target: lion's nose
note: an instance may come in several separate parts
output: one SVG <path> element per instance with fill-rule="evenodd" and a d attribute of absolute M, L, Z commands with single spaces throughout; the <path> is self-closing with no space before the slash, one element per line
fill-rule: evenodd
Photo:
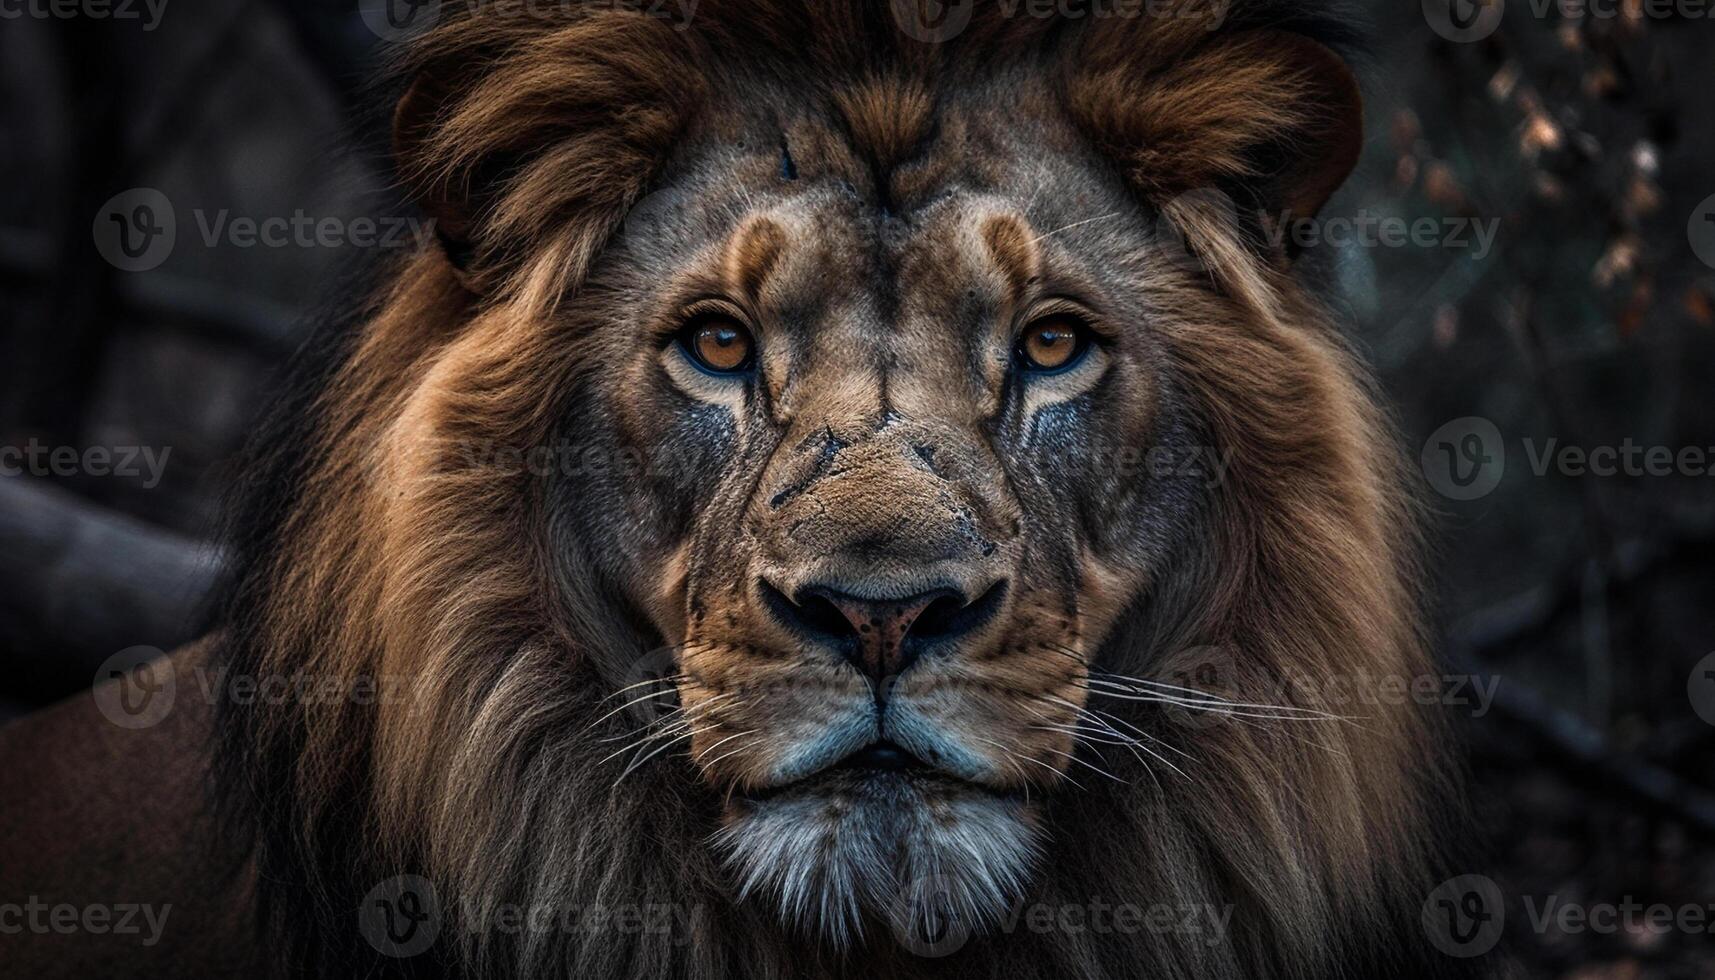
<path fill-rule="evenodd" d="M 825 586 L 810 586 L 799 590 L 793 600 L 787 600 L 772 588 L 767 588 L 782 600 L 770 603 L 772 610 L 791 627 L 838 648 L 850 663 L 879 684 L 908 670 L 930 645 L 955 640 L 979 628 L 991 618 L 1006 590 L 1004 581 L 986 590 L 975 602 L 958 589 L 944 588 L 896 598 L 878 600 L 856 596 Z"/>
<path fill-rule="evenodd" d="M 967 604 L 957 592 L 949 589 L 918 594 L 894 600 L 872 601 L 827 590 L 812 592 L 806 597 L 812 602 L 821 601 L 831 605 L 840 613 L 850 630 L 843 651 L 850 662 L 866 675 L 879 682 L 905 672 L 919 657 L 923 643 L 908 641 L 913 627 L 931 607 L 937 604 L 960 608 Z"/>

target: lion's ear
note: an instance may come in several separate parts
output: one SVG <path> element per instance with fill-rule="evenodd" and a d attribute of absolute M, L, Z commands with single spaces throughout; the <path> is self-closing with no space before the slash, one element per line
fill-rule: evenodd
<path fill-rule="evenodd" d="M 1362 101 L 1358 83 L 1344 60 L 1328 47 L 1304 37 L 1276 30 L 1258 30 L 1224 36 L 1166 58 L 1161 66 L 1139 62 L 1163 53 L 1100 38 L 1083 51 L 1084 66 L 1070 86 L 1071 110 L 1094 141 L 1115 160 L 1134 187 L 1159 205 L 1192 193 L 1239 190 L 1264 207 L 1298 217 L 1313 217 L 1350 174 L 1362 150 Z"/>
<path fill-rule="evenodd" d="M 468 268 L 473 252 L 473 214 L 478 204 L 470 199 L 469 188 L 457 189 L 444 180 L 436 180 L 427 149 L 437 120 L 441 118 L 451 100 L 451 87 L 435 75 L 423 73 L 415 77 L 395 108 L 392 127 L 392 150 L 396 166 L 409 197 L 432 221 L 435 233 L 451 264 L 462 272 Z"/>
<path fill-rule="evenodd" d="M 1265 190 L 1265 198 L 1296 217 L 1314 217 L 1351 174 L 1360 158 L 1364 140 L 1363 101 L 1359 83 L 1347 63 L 1328 47 L 1294 35 L 1281 35 L 1283 48 L 1298 67 L 1306 86 L 1296 126 L 1284 143 L 1271 148 L 1281 165 Z"/>
<path fill-rule="evenodd" d="M 703 85 L 683 36 L 664 20 L 621 7 L 588 9 L 575 5 L 560 16 L 516 18 L 482 5 L 462 19 L 447 19 L 415 44 L 408 62 L 412 80 L 394 111 L 393 146 L 398 174 L 411 199 L 433 219 L 449 259 L 468 289 L 488 295 L 503 289 L 526 290 L 533 299 L 548 303 L 576 288 L 596 254 L 673 149 L 702 98 Z"/>
<path fill-rule="evenodd" d="M 447 100 L 425 76 L 418 76 L 393 111 L 393 160 L 410 199 L 433 221 L 436 235 L 454 267 L 463 269 L 470 260 L 470 217 L 463 201 L 457 201 L 442 187 L 433 187 L 422 180 L 422 150 L 434 118 Z"/>

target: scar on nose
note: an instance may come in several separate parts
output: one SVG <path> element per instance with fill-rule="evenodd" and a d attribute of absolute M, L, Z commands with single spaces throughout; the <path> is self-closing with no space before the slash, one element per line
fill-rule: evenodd
<path fill-rule="evenodd" d="M 753 297 L 759 294 L 766 279 L 774 271 L 783 255 L 787 244 L 787 233 L 773 218 L 757 217 L 748 221 L 735 233 L 727 250 L 725 268 L 726 280 L 742 295 Z"/>
<path fill-rule="evenodd" d="M 827 474 L 840 451 L 848 445 L 833 433 L 831 427 L 826 427 L 799 444 L 798 448 L 802 450 L 819 440 L 821 444 L 821 450 L 811 469 L 804 477 L 781 489 L 770 500 L 770 509 L 778 509 L 793 498 L 803 493 L 813 484 Z"/>
<path fill-rule="evenodd" d="M 1030 229 L 1021 219 L 1008 213 L 987 218 L 981 229 L 982 238 L 995 262 L 1007 280 L 1010 294 L 1014 297 L 1021 295 L 1027 286 L 1040 276 L 1040 256 Z"/>
<path fill-rule="evenodd" d="M 946 475 L 936 459 L 934 447 L 926 444 L 912 443 L 911 449 L 926 471 L 944 479 Z"/>

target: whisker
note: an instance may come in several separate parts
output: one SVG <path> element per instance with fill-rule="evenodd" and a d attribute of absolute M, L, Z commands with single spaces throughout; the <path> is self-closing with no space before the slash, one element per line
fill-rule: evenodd
<path fill-rule="evenodd" d="M 635 705 L 663 696 L 667 692 L 661 691 L 652 691 L 625 703 L 609 711 L 587 725 L 581 731 L 586 732 L 619 713 Z"/>
<path fill-rule="evenodd" d="M 1129 786 L 1129 782 L 1102 769 L 1089 762 L 1078 757 L 1075 752 L 1062 749 L 1050 749 L 1070 761 L 1084 766 L 1111 780 Z"/>
<path fill-rule="evenodd" d="M 663 713 L 659 718 L 649 721 L 642 726 L 625 733 L 600 739 L 603 744 L 624 741 L 667 721 L 697 721 L 711 713 L 712 706 L 736 695 L 723 694 L 706 699 L 691 707 L 677 706 Z"/>
<path fill-rule="evenodd" d="M 1205 707 L 1215 709 L 1247 709 L 1254 711 L 1278 713 L 1274 715 L 1252 715 L 1249 717 L 1266 717 L 1279 720 L 1353 721 L 1357 720 L 1317 710 L 1288 705 L 1250 703 L 1235 701 L 1205 692 L 1147 681 L 1137 681 L 1136 684 L 1162 690 L 1154 690 L 1093 678 L 1089 682 L 1102 688 L 1100 692 L 1109 696 L 1136 695 L 1132 699 L 1174 704 L 1189 707 Z M 1180 690 L 1186 694 L 1166 693 Z M 1237 711 L 1230 711 L 1236 715 L 1242 715 Z"/>
<path fill-rule="evenodd" d="M 1074 222 L 1061 226 L 1043 234 L 1032 240 L 1030 244 L 1034 245 L 1050 237 L 1080 226 L 1098 221 L 1111 219 L 1120 216 L 1122 212 L 1117 211 L 1103 215 Z"/>
<path fill-rule="evenodd" d="M 1104 729 L 1116 736 L 1120 740 L 1098 739 L 1084 732 L 1062 728 L 1052 728 L 1087 743 L 1098 741 L 1103 744 L 1116 745 L 1129 749 L 1154 779 L 1153 767 L 1141 756 L 1146 753 L 1153 759 L 1167 767 L 1182 778 L 1191 778 L 1185 772 L 1172 762 L 1137 739 L 1125 736 L 1110 727 Z"/>
<path fill-rule="evenodd" d="M 684 674 L 675 674 L 675 675 L 652 678 L 637 682 L 618 689 L 610 693 L 597 702 L 598 706 L 614 698 L 634 689 L 648 685 L 674 683 L 684 678 Z"/>
<path fill-rule="evenodd" d="M 1234 701 L 1206 691 L 1096 669 L 1089 666 L 1077 652 L 1060 644 L 1049 643 L 1045 648 L 1064 656 L 1085 668 L 1088 673 L 1087 684 L 1105 689 L 1099 692 L 1113 696 L 1110 691 L 1119 690 L 1131 694 L 1153 693 L 1136 689 L 1142 687 L 1173 693 L 1160 695 L 1163 700 L 1189 707 L 1212 706 L 1227 708 L 1241 708 L 1328 720 L 1353 721 L 1357 720 L 1315 710 L 1288 705 L 1257 704 Z M 1283 718 L 1268 718 L 1264 720 L 1287 720 Z"/>
<path fill-rule="evenodd" d="M 693 761 L 700 762 L 701 758 L 706 755 L 714 749 L 735 739 L 749 735 L 756 734 L 759 730 L 754 729 L 743 732 L 740 732 L 722 739 L 707 747 L 693 757 Z"/>
<path fill-rule="evenodd" d="M 614 782 L 613 788 L 617 788 L 620 783 L 632 772 L 679 741 L 679 737 L 663 740 L 661 745 L 640 758 L 634 757 L 632 761 Z M 690 735 L 691 731 L 685 731 L 682 735 Z"/>
<path fill-rule="evenodd" d="M 1196 762 L 1196 757 L 1165 740 L 1157 737 L 1145 731 L 1128 721 L 1118 716 L 1100 709 L 1088 708 L 1087 710 L 1108 721 L 1125 727 L 1141 738 L 1178 754 L 1188 760 Z"/>
<path fill-rule="evenodd" d="M 663 745 L 671 745 L 675 741 L 688 734 L 690 730 L 688 725 L 682 728 L 673 728 L 653 733 L 626 745 L 599 760 L 596 765 L 599 767 L 628 752 L 641 749 L 657 739 L 663 739 Z"/>
<path fill-rule="evenodd" d="M 975 740 L 992 746 L 998 749 L 1005 755 L 1017 760 L 1029 762 L 1047 770 L 1057 778 L 1065 779 L 1081 790 L 1086 788 L 1070 776 L 1041 761 L 1026 755 L 1019 755 L 1004 745 L 978 736 L 968 736 Z"/>
<path fill-rule="evenodd" d="M 747 749 L 754 741 L 753 739 L 752 742 L 742 743 L 718 757 L 706 763 L 699 763 L 702 769 L 705 774 L 711 772 L 715 766 L 724 759 L 736 754 Z"/>

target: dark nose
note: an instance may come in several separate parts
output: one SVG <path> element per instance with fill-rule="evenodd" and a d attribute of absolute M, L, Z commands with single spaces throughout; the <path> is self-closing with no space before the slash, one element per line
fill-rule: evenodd
<path fill-rule="evenodd" d="M 997 583 L 974 602 L 958 589 L 944 588 L 892 599 L 867 599 L 822 586 L 801 588 L 793 602 L 764 582 L 774 614 L 798 632 L 836 647 L 855 667 L 879 684 L 908 670 L 928 647 L 942 642 L 955 640 L 980 628 L 997 611 L 1006 583 Z"/>

